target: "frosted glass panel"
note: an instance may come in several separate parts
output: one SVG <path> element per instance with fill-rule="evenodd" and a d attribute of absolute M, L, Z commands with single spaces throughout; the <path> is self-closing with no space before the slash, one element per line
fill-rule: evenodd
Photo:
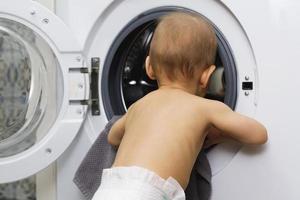
<path fill-rule="evenodd" d="M 31 147 L 40 141 L 47 133 L 56 119 L 60 105 L 59 97 L 62 79 L 59 65 L 56 57 L 51 48 L 45 40 L 32 30 L 22 24 L 6 19 L 0 18 L 0 158 L 12 156 L 24 151 Z"/>
<path fill-rule="evenodd" d="M 35 177 L 30 177 L 30 178 L 16 182 L 8 184 L 1 184 L 0 187 L 0 200 L 36 200 L 36 186 Z"/>

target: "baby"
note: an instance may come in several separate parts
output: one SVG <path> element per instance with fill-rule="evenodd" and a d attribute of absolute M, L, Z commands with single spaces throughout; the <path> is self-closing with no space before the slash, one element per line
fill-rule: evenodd
<path fill-rule="evenodd" d="M 217 44 L 216 37 L 212 27 L 203 19 L 197 15 L 179 12 L 175 12 L 162 17 L 155 31 L 151 45 L 149 55 L 146 60 L 146 71 L 150 79 L 157 80 L 160 89 L 150 93 L 131 106 L 126 114 L 114 124 L 108 136 L 109 143 L 119 148 L 112 168 L 103 170 L 101 185 L 94 197 L 95 200 L 133 200 L 137 199 L 144 200 L 185 199 L 184 190 L 187 186 L 192 169 L 198 155 L 203 146 L 209 146 L 225 139 L 232 139 L 245 144 L 264 144 L 267 140 L 267 132 L 264 126 L 255 120 L 234 112 L 223 103 L 203 98 L 210 78 L 215 69 L 214 63 L 216 54 Z"/>

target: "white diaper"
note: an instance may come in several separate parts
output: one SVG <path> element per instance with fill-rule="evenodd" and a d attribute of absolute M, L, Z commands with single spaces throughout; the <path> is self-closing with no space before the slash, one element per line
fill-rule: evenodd
<path fill-rule="evenodd" d="M 152 171 L 136 166 L 131 167 L 115 167 L 108 169 L 103 170 L 102 176 L 102 180 L 101 184 L 99 188 L 95 194 L 92 200 L 185 200 L 185 195 L 184 191 L 178 182 L 174 178 L 170 177 L 166 180 L 162 178 L 158 175 Z"/>

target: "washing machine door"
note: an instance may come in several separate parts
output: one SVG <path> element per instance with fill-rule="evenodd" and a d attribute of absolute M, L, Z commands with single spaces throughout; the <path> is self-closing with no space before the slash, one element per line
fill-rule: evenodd
<path fill-rule="evenodd" d="M 83 67 L 81 55 L 81 49 L 71 32 L 62 21 L 44 7 L 30 0 L 11 0 L 7 1 L 0 1 L 0 183 L 6 183 L 21 179 L 32 175 L 45 168 L 53 162 L 68 148 L 81 126 L 88 106 L 83 104 L 89 95 L 87 74 Z"/>

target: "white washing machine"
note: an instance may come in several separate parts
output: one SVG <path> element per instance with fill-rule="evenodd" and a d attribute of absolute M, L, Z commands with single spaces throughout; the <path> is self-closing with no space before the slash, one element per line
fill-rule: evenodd
<path fill-rule="evenodd" d="M 213 176 L 211 200 L 253 200 L 280 199 L 299 200 L 300 194 L 297 187 L 300 183 L 298 152 L 300 152 L 297 122 L 297 116 L 300 110 L 298 104 L 300 97 L 297 92 L 300 81 L 298 77 L 297 59 L 300 55 L 299 23 L 300 19 L 297 15 L 300 10 L 300 3 L 295 0 L 256 0 L 252 1 L 178 0 L 143 1 L 133 0 L 116 1 L 108 0 L 99 1 L 91 0 L 57 0 L 56 9 L 63 22 L 51 12 L 40 5 L 29 0 L 0 1 L 0 49 L 5 50 L 0 59 L 0 81 L 0 99 L 0 131 L 1 135 L 0 148 L 0 184 L 19 180 L 33 175 L 46 168 L 52 166 L 38 175 L 37 189 L 42 195 L 37 200 L 50 199 L 64 200 L 68 199 L 81 200 L 83 197 L 72 181 L 75 171 L 89 148 L 107 122 L 113 115 L 125 113 L 128 106 L 141 97 L 156 88 L 155 82 L 148 80 L 144 73 L 143 64 L 156 23 L 157 18 L 169 12 L 178 10 L 198 13 L 214 25 L 218 38 L 218 56 L 215 62 L 222 74 L 215 78 L 223 81 L 222 92 L 209 94 L 209 98 L 223 101 L 238 112 L 254 117 L 266 125 L 269 132 L 269 143 L 260 148 L 231 144 L 219 145 L 207 152 L 211 164 Z"/>

